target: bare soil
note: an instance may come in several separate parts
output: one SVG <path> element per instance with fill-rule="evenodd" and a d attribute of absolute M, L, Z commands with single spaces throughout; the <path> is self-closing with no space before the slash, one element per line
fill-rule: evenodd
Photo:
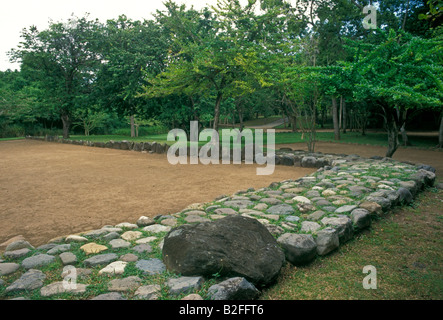
<path fill-rule="evenodd" d="M 166 155 L 148 154 L 136 152 L 24 140 L 0 141 L 0 243 L 18 235 L 22 236 L 35 246 L 41 245 L 56 237 L 82 232 L 124 222 L 134 223 L 142 215 L 153 217 L 160 214 L 171 214 L 182 210 L 190 204 L 212 201 L 219 196 L 250 188 L 259 188 L 267 186 L 272 182 L 298 178 L 313 172 L 313 169 L 276 166 L 274 174 L 267 176 L 256 176 L 257 165 L 172 165 L 167 162 Z"/>

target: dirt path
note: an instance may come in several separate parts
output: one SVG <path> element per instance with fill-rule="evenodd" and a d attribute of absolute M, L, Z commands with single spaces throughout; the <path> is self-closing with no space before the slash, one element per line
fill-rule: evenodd
<path fill-rule="evenodd" d="M 133 223 L 142 215 L 151 216 L 174 213 L 193 203 L 211 201 L 219 195 L 228 194 L 251 187 L 258 188 L 268 186 L 271 182 L 299 178 L 314 171 L 310 169 L 277 166 L 273 176 L 256 176 L 256 165 L 181 165 L 173 166 L 168 163 L 165 155 L 150 154 L 25 140 L 0 141 L 0 243 L 17 235 L 22 235 L 36 247 L 56 237 L 100 228 L 104 225 L 114 225 L 125 221 Z"/>
<path fill-rule="evenodd" d="M 415 163 L 421 163 L 433 166 L 436 170 L 436 174 L 440 177 L 443 177 L 443 152 L 400 147 L 394 154 L 393 159 L 403 161 L 409 161 Z M 363 157 L 380 156 L 384 156 L 386 152 L 386 147 L 351 144 L 338 143 L 320 142 L 316 142 L 315 149 L 316 152 L 343 154 L 357 154 Z M 295 150 L 307 150 L 306 143 L 297 143 L 293 144 L 280 144 L 275 147 L 278 148 L 289 147 Z"/>

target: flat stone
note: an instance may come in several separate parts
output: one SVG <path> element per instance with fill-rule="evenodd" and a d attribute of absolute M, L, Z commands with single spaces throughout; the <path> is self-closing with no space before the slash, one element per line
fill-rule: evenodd
<path fill-rule="evenodd" d="M 202 286 L 204 282 L 204 281 L 203 277 L 181 277 L 177 278 L 172 278 L 167 281 L 166 284 L 168 288 L 170 293 L 174 295 L 178 295 L 182 293 L 189 293 L 190 291 L 199 290 Z"/>
<path fill-rule="evenodd" d="M 40 289 L 40 293 L 42 297 L 49 297 L 58 294 L 66 293 L 73 294 L 80 294 L 85 292 L 88 285 L 84 284 L 78 284 L 80 283 L 73 284 L 67 283 L 63 281 L 58 281 L 60 282 L 55 282 L 48 285 Z"/>
<path fill-rule="evenodd" d="M 20 235 L 16 236 L 13 236 L 15 237 L 11 238 L 0 244 L 0 252 L 5 251 L 6 251 L 7 246 L 14 242 L 21 240 L 25 240 L 24 236 Z M 15 248 L 14 250 L 16 250 Z"/>
<path fill-rule="evenodd" d="M 51 249 L 47 251 L 47 254 L 52 254 L 50 255 L 58 254 L 64 252 L 65 252 L 71 249 L 71 244 L 64 244 L 60 245 L 57 245 Z"/>
<path fill-rule="evenodd" d="M 109 242 L 109 241 L 120 238 L 120 234 L 116 232 L 111 232 L 107 234 L 102 237 L 102 239 Z"/>
<path fill-rule="evenodd" d="M 382 207 L 378 203 L 369 201 L 365 201 L 365 202 L 360 203 L 359 207 L 367 210 L 373 215 L 380 215 L 382 212 Z"/>
<path fill-rule="evenodd" d="M 191 223 L 196 223 L 207 222 L 211 221 L 210 219 L 196 215 L 188 215 L 185 219 L 186 222 Z"/>
<path fill-rule="evenodd" d="M 214 210 L 214 213 L 217 214 L 225 214 L 229 215 L 238 214 L 238 212 L 231 208 L 218 208 Z"/>
<path fill-rule="evenodd" d="M 105 274 L 118 275 L 123 274 L 127 264 L 127 262 L 121 261 L 116 261 L 111 263 L 99 271 L 99 274 Z"/>
<path fill-rule="evenodd" d="M 69 243 L 74 242 L 82 243 L 83 242 L 88 242 L 88 239 L 85 237 L 77 235 L 68 235 L 70 236 L 66 237 L 65 242 Z"/>
<path fill-rule="evenodd" d="M 361 208 L 355 208 L 351 213 L 351 218 L 352 222 L 357 230 L 361 230 L 370 226 L 372 222 L 371 216 L 368 210 Z"/>
<path fill-rule="evenodd" d="M 19 269 L 19 264 L 15 263 L 0 263 L 0 276 L 5 276 L 13 273 Z"/>
<path fill-rule="evenodd" d="M 7 251 L 4 253 L 4 257 L 10 259 L 18 259 L 23 257 L 29 254 L 30 251 L 31 253 L 31 250 L 27 248 L 24 248 L 20 249 L 11 251 Z"/>
<path fill-rule="evenodd" d="M 148 253 L 152 252 L 152 247 L 147 243 L 141 243 L 143 244 L 139 244 L 134 247 L 133 250 L 138 253 Z"/>
<path fill-rule="evenodd" d="M 18 240 L 10 243 L 6 246 L 5 252 L 18 250 L 20 249 L 27 248 L 33 250 L 31 249 L 35 249 L 28 241 L 24 240 Z"/>
<path fill-rule="evenodd" d="M 65 265 L 72 265 L 76 263 L 77 263 L 77 257 L 71 252 L 64 252 L 59 255 L 59 256 L 64 266 Z"/>
<path fill-rule="evenodd" d="M 113 249 L 127 248 L 131 246 L 132 245 L 128 242 L 122 239 L 113 239 L 115 240 L 111 240 L 109 243 Z"/>
<path fill-rule="evenodd" d="M 109 291 L 123 292 L 135 290 L 140 287 L 141 281 L 142 281 L 139 277 L 135 276 L 131 276 L 121 279 L 116 279 L 112 280 L 108 283 L 108 287 Z"/>
<path fill-rule="evenodd" d="M 55 257 L 47 254 L 37 254 L 39 255 L 32 256 L 27 258 L 22 261 L 22 266 L 26 269 L 33 269 L 39 267 L 43 267 L 55 261 Z"/>
<path fill-rule="evenodd" d="M 326 217 L 321 220 L 322 224 L 329 226 L 332 226 L 337 230 L 339 238 L 340 243 L 343 243 L 351 239 L 354 231 L 351 219 L 347 216 L 343 216 L 337 217 Z"/>
<path fill-rule="evenodd" d="M 291 206 L 287 204 L 278 204 L 280 205 L 276 205 L 272 206 L 266 210 L 267 213 L 274 214 L 283 215 L 287 215 L 291 214 L 295 212 L 295 209 Z"/>
<path fill-rule="evenodd" d="M 337 208 L 335 211 L 336 214 L 341 214 L 350 212 L 356 208 L 358 207 L 355 205 L 344 205 L 344 206 Z"/>
<path fill-rule="evenodd" d="M 315 232 L 322 227 L 321 226 L 321 225 L 315 222 L 311 221 L 304 221 L 301 223 L 301 227 L 300 231 L 303 232 Z"/>
<path fill-rule="evenodd" d="M 140 244 L 152 242 L 158 239 L 158 238 L 154 236 L 149 236 L 151 237 L 148 237 L 136 240 L 135 243 Z"/>
<path fill-rule="evenodd" d="M 134 294 L 137 298 L 145 300 L 157 300 L 161 293 L 161 289 L 160 285 L 148 285 L 144 286 L 141 286 L 136 290 Z"/>
<path fill-rule="evenodd" d="M 136 262 L 136 268 L 140 270 L 149 275 L 159 274 L 165 271 L 167 269 L 166 268 L 162 261 L 156 258 L 145 260 L 140 260 Z"/>
<path fill-rule="evenodd" d="M 297 196 L 291 199 L 294 201 L 300 203 L 311 204 L 311 200 L 310 200 L 307 198 L 303 196 Z"/>
<path fill-rule="evenodd" d="M 138 256 L 134 254 L 130 253 L 129 253 L 127 254 L 126 254 L 120 257 L 121 262 L 122 261 L 129 262 L 134 262 L 138 260 Z"/>
<path fill-rule="evenodd" d="M 281 204 L 282 202 L 282 201 L 276 198 L 262 198 L 260 201 L 260 202 L 265 203 L 270 205 L 274 205 Z"/>
<path fill-rule="evenodd" d="M 121 238 L 128 241 L 132 241 L 137 239 L 141 237 L 142 236 L 142 232 L 138 231 L 127 231 L 121 235 Z"/>
<path fill-rule="evenodd" d="M 190 294 L 186 296 L 181 299 L 182 300 L 205 300 L 198 294 Z"/>
<path fill-rule="evenodd" d="M 131 223 L 127 222 L 123 222 L 123 223 L 118 224 L 114 227 L 121 228 L 134 229 L 138 228 L 138 225 L 136 224 Z"/>
<path fill-rule="evenodd" d="M 177 219 L 175 218 L 166 218 L 168 219 L 164 219 L 160 222 L 163 226 L 164 225 L 172 227 L 176 226 L 178 223 Z"/>
<path fill-rule="evenodd" d="M 89 300 L 112 300 L 110 301 L 119 300 L 126 300 L 122 295 L 121 293 L 115 292 L 110 292 L 112 293 L 108 293 L 102 294 L 91 299 Z"/>
<path fill-rule="evenodd" d="M 206 212 L 201 210 L 191 210 L 183 212 L 183 214 L 187 215 L 191 215 L 206 216 Z"/>
<path fill-rule="evenodd" d="M 252 201 L 248 200 L 229 200 L 224 202 L 224 205 L 235 208 L 239 209 L 243 209 L 253 205 L 255 204 Z"/>
<path fill-rule="evenodd" d="M 102 254 L 94 256 L 85 260 L 84 261 L 84 265 L 87 267 L 93 267 L 101 265 L 104 265 L 116 260 L 118 258 L 116 254 L 112 253 L 108 253 L 110 254 Z"/>
<path fill-rule="evenodd" d="M 18 279 L 5 289 L 5 293 L 11 292 L 15 292 L 30 291 L 39 288 L 43 286 L 43 280 L 46 279 L 46 275 L 40 270 L 30 269 L 25 273 Z"/>
<path fill-rule="evenodd" d="M 315 221 L 319 220 L 327 213 L 321 210 L 318 210 L 314 212 L 313 213 L 308 215 L 306 220 Z"/>
<path fill-rule="evenodd" d="M 148 232 L 154 233 L 169 232 L 171 229 L 172 228 L 168 226 L 164 226 L 160 224 L 155 224 L 143 228 L 143 231 Z"/>
<path fill-rule="evenodd" d="M 99 253 L 103 251 L 108 250 L 108 247 L 92 242 L 93 243 L 89 243 L 82 246 L 79 248 L 82 250 L 87 254 L 94 254 Z"/>
<path fill-rule="evenodd" d="M 337 194 L 336 191 L 329 189 L 325 189 L 327 190 L 322 191 L 321 195 L 322 193 L 322 195 L 327 197 L 328 196 L 332 196 Z"/>

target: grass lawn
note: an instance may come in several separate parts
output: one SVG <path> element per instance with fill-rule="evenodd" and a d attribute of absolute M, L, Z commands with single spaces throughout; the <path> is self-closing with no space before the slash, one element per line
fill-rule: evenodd
<path fill-rule="evenodd" d="M 433 188 L 420 194 L 412 206 L 397 208 L 393 211 L 372 225 L 371 229 L 361 234 L 329 255 L 317 259 L 308 266 L 297 268 L 291 265 L 286 265 L 281 274 L 277 285 L 265 291 L 261 299 L 268 300 L 301 300 L 308 299 L 347 300 L 351 299 L 372 300 L 413 300 L 417 299 L 430 300 L 438 300 L 443 299 L 443 191 Z M 363 274 L 363 268 L 366 264 L 376 267 L 377 283 L 377 289 L 363 289 L 362 280 L 369 274 Z"/>

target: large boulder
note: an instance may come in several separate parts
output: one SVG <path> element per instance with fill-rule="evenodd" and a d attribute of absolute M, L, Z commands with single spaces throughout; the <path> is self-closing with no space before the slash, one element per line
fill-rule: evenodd
<path fill-rule="evenodd" d="M 215 274 L 222 276 L 243 277 L 257 286 L 261 287 L 270 285 L 276 278 L 285 261 L 285 255 L 267 228 L 255 219 L 234 215 L 219 220 L 191 225 L 182 225 L 170 231 L 164 240 L 163 251 L 163 259 L 167 268 L 184 276 L 205 276 L 209 277 Z"/>

